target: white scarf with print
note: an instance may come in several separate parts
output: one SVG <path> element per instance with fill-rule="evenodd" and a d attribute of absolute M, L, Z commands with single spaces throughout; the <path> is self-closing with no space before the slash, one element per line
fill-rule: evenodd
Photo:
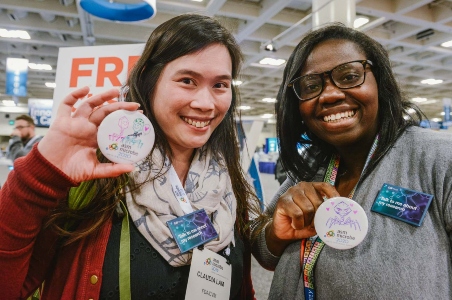
<path fill-rule="evenodd" d="M 236 218 L 236 200 L 227 168 L 224 161 L 216 161 L 212 156 L 211 151 L 204 148 L 197 149 L 189 170 L 185 184 L 185 190 L 194 210 L 204 209 L 208 216 L 213 216 L 212 222 L 218 234 L 218 238 L 210 241 L 204 245 L 207 249 L 217 252 L 229 245 L 234 240 L 234 226 Z M 148 181 L 141 186 L 139 190 L 131 194 L 127 193 L 126 200 L 128 209 L 133 222 L 140 232 L 171 266 L 183 266 L 191 263 L 191 251 L 182 254 L 179 249 L 168 227 L 166 222 L 184 215 L 181 207 L 173 192 L 168 173 L 169 164 L 167 159 L 163 168 L 163 175 L 153 180 Z M 162 153 L 155 148 L 150 161 L 145 161 L 139 165 L 140 170 L 132 174 L 137 183 L 142 183 L 148 178 L 154 178 L 160 170 L 163 160 Z"/>

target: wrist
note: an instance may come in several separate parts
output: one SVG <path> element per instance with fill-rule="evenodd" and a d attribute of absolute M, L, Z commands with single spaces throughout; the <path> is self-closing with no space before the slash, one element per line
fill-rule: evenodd
<path fill-rule="evenodd" d="M 281 256 L 288 244 L 289 244 L 293 241 L 289 240 L 284 240 L 279 238 L 275 233 L 273 225 L 273 220 L 267 224 L 267 225 L 265 229 L 265 236 L 267 245 L 267 249 L 269 250 L 271 254 L 278 257 Z"/>

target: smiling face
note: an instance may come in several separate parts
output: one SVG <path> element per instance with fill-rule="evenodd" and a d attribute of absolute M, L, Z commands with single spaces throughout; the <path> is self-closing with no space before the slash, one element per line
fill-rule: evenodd
<path fill-rule="evenodd" d="M 172 61 L 165 66 L 158 81 L 151 104 L 158 123 L 162 129 L 174 153 L 183 152 L 203 146 L 209 139 L 213 132 L 221 122 L 228 110 L 232 100 L 232 62 L 227 48 L 220 44 L 213 44 L 198 52 L 180 57 Z"/>
<path fill-rule="evenodd" d="M 336 147 L 349 146 L 360 146 L 372 143 L 378 129 L 378 89 L 376 81 L 371 71 L 371 67 L 367 65 L 365 82 L 360 86 L 349 89 L 338 89 L 331 81 L 329 77 L 325 75 L 325 87 L 320 95 L 310 100 L 300 101 L 299 108 L 302 118 L 308 128 L 319 138 Z M 352 61 L 368 59 L 365 55 L 354 43 L 347 40 L 328 40 L 317 45 L 310 54 L 307 59 L 300 75 L 304 75 L 328 71 L 341 64 Z"/>

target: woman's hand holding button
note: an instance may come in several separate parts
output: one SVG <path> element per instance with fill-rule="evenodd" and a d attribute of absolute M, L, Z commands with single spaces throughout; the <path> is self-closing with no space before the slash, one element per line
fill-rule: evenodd
<path fill-rule="evenodd" d="M 322 182 L 301 182 L 291 188 L 279 198 L 276 208 L 274 212 L 272 221 L 266 226 L 266 236 L 267 246 L 271 253 L 276 256 L 280 256 L 288 244 L 296 240 L 313 236 L 316 232 L 314 226 L 314 216 L 317 209 L 323 202 L 324 197 L 328 198 L 340 196 L 336 190 L 331 184 Z"/>
<path fill-rule="evenodd" d="M 89 98 L 83 101 L 76 111 L 71 115 L 72 109 L 77 100 L 85 97 L 89 91 L 88 86 L 74 91 L 65 98 L 59 106 L 58 111 L 48 131 L 42 140 L 38 143 L 38 150 L 47 160 L 58 168 L 73 180 L 77 182 L 100 178 L 114 177 L 133 170 L 134 166 L 129 164 L 100 163 L 96 157 L 97 142 L 97 131 L 98 127 L 104 118 L 112 112 L 121 109 L 133 111 L 138 109 L 139 104 L 132 102 L 117 102 L 103 105 L 103 103 L 114 98 L 118 97 L 119 91 L 116 89 L 112 89 Z"/>

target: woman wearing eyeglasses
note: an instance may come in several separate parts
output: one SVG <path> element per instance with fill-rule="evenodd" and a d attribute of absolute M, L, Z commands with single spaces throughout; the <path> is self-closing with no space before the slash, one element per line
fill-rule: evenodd
<path fill-rule="evenodd" d="M 388 55 L 383 46 L 365 34 L 338 24 L 331 24 L 307 34 L 295 49 L 287 63 L 276 106 L 278 136 L 280 140 L 280 157 L 290 179 L 283 184 L 266 211 L 266 216 L 259 220 L 253 230 L 258 239 L 254 249 L 254 254 L 263 267 L 276 270 L 268 299 L 452 299 L 452 173 L 450 169 L 452 141 L 452 135 L 416 127 L 422 116 L 421 111 L 404 98 L 392 71 Z M 407 113 L 410 108 L 414 109 L 414 114 Z"/>

